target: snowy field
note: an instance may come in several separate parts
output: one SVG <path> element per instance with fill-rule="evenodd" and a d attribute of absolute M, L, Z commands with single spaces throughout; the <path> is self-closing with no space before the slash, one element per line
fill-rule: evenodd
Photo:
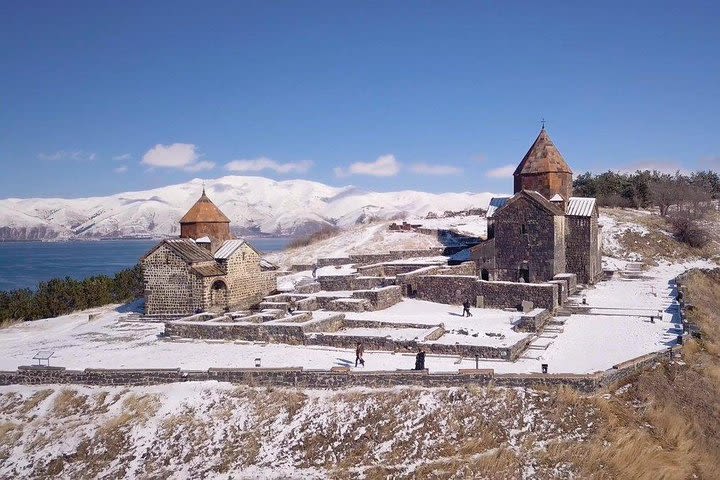
<path fill-rule="evenodd" d="M 315 263 L 318 258 L 331 258 L 346 257 L 352 254 L 371 254 L 405 250 L 421 250 L 445 246 L 434 236 L 413 232 L 398 232 L 387 230 L 391 222 L 380 222 L 370 225 L 361 225 L 352 227 L 332 237 L 316 242 L 304 247 L 277 252 L 264 256 L 269 261 L 283 267 L 289 267 L 294 264 L 308 264 Z"/>
<path fill-rule="evenodd" d="M 411 299 L 404 299 L 403 301 L 384 310 L 368 312 L 346 312 L 346 318 L 350 319 L 399 323 L 425 324 L 430 326 L 442 324 L 448 332 L 434 343 L 481 345 L 495 347 L 509 347 L 524 338 L 529 334 L 512 331 L 513 324 L 520 316 L 518 312 L 511 312 L 495 309 L 485 309 L 471 308 L 472 317 L 462 317 L 462 307 Z"/>
<path fill-rule="evenodd" d="M 94 368 L 163 368 L 204 369 L 211 367 L 253 367 L 259 357 L 263 367 L 302 367 L 310 369 L 328 369 L 335 366 L 354 365 L 354 351 L 346 349 L 218 341 L 169 341 L 160 336 L 164 328 L 162 324 L 129 322 L 122 319 L 133 306 L 110 306 L 55 318 L 23 323 L 0 330 L 0 369 L 13 370 L 19 366 L 34 364 L 32 358 L 39 349 L 55 351 L 51 364 L 73 369 Z M 585 373 L 607 369 L 616 363 L 674 345 L 679 319 L 673 312 L 673 290 L 670 281 L 687 268 L 709 266 L 705 261 L 687 264 L 664 264 L 649 270 L 641 279 L 627 280 L 619 278 L 604 282 L 580 294 L 592 308 L 589 314 L 560 317 L 567 320 L 560 333 L 547 333 L 532 343 L 537 346 L 549 345 L 543 350 L 535 348 L 526 351 L 521 359 L 514 363 L 492 360 L 480 361 L 480 368 L 491 368 L 498 372 L 539 372 L 541 363 L 548 363 L 552 373 Z M 473 339 L 472 332 L 488 337 L 482 341 L 516 342 L 512 336 L 523 336 L 510 330 L 511 313 L 495 310 L 472 309 L 474 317 L 462 318 L 460 307 L 410 300 L 406 300 L 384 311 L 348 314 L 348 318 L 432 324 L 444 323 L 448 330 L 468 329 L 469 335 L 456 335 L 466 341 Z M 391 370 L 413 368 L 414 355 L 365 351 L 366 370 Z M 429 355 L 426 364 L 431 371 L 454 371 L 475 366 L 474 359 Z M 662 319 L 649 323 L 649 314 L 663 311 Z M 501 333 L 506 339 L 486 336 L 486 332 Z M 88 320 L 88 313 L 99 313 L 92 321 Z"/>
<path fill-rule="evenodd" d="M 429 219 L 425 218 L 411 218 L 406 221 L 410 224 L 421 225 L 423 228 L 454 231 L 460 234 L 473 237 L 486 238 L 487 234 L 487 220 L 485 216 L 472 215 L 468 216 L 457 216 L 453 217 Z"/>

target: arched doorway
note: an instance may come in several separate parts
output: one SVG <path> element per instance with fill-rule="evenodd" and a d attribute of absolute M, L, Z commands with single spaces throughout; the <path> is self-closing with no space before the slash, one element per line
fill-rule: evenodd
<path fill-rule="evenodd" d="M 224 281 L 220 280 L 217 280 L 212 284 L 210 293 L 211 295 L 210 301 L 212 309 L 225 309 L 228 305 L 228 292 L 227 287 Z"/>

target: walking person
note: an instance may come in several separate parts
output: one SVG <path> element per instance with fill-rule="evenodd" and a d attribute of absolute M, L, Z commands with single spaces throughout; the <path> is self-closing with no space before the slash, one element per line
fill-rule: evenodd
<path fill-rule="evenodd" d="M 315 279 L 317 275 L 317 265 L 315 265 L 312 270 L 312 277 Z"/>
<path fill-rule="evenodd" d="M 424 370 L 425 368 L 425 352 L 423 348 L 420 348 L 417 354 L 416 355 L 415 370 Z"/>
<path fill-rule="evenodd" d="M 357 342 L 356 350 L 356 354 L 355 367 L 357 367 L 359 362 L 361 364 L 360 365 L 364 367 L 365 363 L 363 357 L 364 350 L 364 346 L 361 342 Z"/>
<path fill-rule="evenodd" d="M 470 304 L 469 300 L 466 300 L 463 304 L 463 317 L 468 316 L 466 317 L 471 317 L 472 315 L 470 311 Z"/>

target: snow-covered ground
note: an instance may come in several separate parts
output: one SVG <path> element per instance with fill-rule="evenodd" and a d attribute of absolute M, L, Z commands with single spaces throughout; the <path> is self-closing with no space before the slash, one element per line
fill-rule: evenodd
<path fill-rule="evenodd" d="M 445 246 L 433 235 L 428 235 L 416 232 L 406 232 L 390 231 L 388 227 L 393 222 L 380 222 L 370 225 L 358 225 L 343 231 L 337 235 L 300 248 L 286 250 L 266 255 L 266 259 L 280 266 L 289 267 L 294 264 L 312 264 L 319 258 L 331 258 L 346 257 L 352 254 L 365 254 L 386 253 L 391 251 L 414 250 L 423 250 Z"/>
<path fill-rule="evenodd" d="M 462 317 L 462 307 L 412 299 L 404 299 L 403 301 L 386 309 L 372 312 L 347 313 L 345 318 L 352 319 L 395 323 L 407 323 L 433 325 L 443 324 L 448 332 L 435 343 L 481 345 L 496 347 L 509 347 L 527 336 L 527 333 L 519 333 L 512 330 L 513 323 L 520 317 L 519 312 L 508 312 L 496 309 L 485 309 L 471 308 L 472 317 Z"/>
<path fill-rule="evenodd" d="M 574 408 L 561 416 L 553 406 L 555 393 L 507 388 L 482 391 L 453 388 L 416 388 L 321 390 L 254 389 L 221 382 L 188 382 L 154 386 L 106 387 L 38 385 L 0 386 L 0 421 L 5 441 L 0 443 L 0 478 L 50 478 L 51 465 L 59 478 L 209 478 L 216 479 L 437 478 L 454 467 L 464 479 L 468 472 L 498 471 L 497 453 L 503 448 L 512 453 L 513 462 L 502 461 L 503 475 L 496 478 L 538 478 L 536 471 L 548 445 L 582 442 L 593 432 L 592 425 L 598 421 L 592 410 Z M 561 471 L 556 464 L 545 469 L 551 473 Z M 558 474 L 539 478 L 558 478 Z"/>
<path fill-rule="evenodd" d="M 486 238 L 487 234 L 487 220 L 485 216 L 473 215 L 469 216 L 457 216 L 453 217 L 429 219 L 423 218 L 411 218 L 405 221 L 411 224 L 416 225 L 420 225 L 424 228 L 433 229 L 440 229 L 453 231 L 463 235 L 482 238 Z"/>
<path fill-rule="evenodd" d="M 640 260 L 639 255 L 629 252 L 625 252 L 618 239 L 626 232 L 633 232 L 643 236 L 647 235 L 649 232 L 646 227 L 637 223 L 630 221 L 627 215 L 622 215 L 623 211 L 618 212 L 613 210 L 603 209 L 598 220 L 599 224 L 602 228 L 602 249 L 604 254 L 614 256 L 625 255 L 632 260 Z M 632 210 L 633 214 L 638 215 L 650 215 L 652 213 L 638 210 Z"/>
<path fill-rule="evenodd" d="M 205 369 L 211 367 L 253 367 L 255 358 L 261 358 L 263 367 L 301 367 L 326 369 L 354 362 L 354 351 L 347 349 L 216 341 L 170 341 L 160 338 L 164 325 L 122 321 L 127 307 L 105 307 L 55 318 L 23 323 L 0 330 L 0 369 L 10 370 L 34 363 L 32 358 L 39 349 L 55 351 L 52 364 L 74 369 L 91 368 L 164 368 Z M 619 278 L 600 283 L 582 294 L 593 309 L 588 315 L 567 316 L 563 331 L 554 338 L 541 338 L 535 341 L 536 345 L 550 344 L 546 350 L 529 350 L 515 363 L 488 360 L 480 362 L 480 368 L 491 368 L 498 372 L 539 372 L 541 363 L 549 363 L 552 372 L 585 373 L 606 369 L 619 362 L 673 345 L 678 320 L 669 307 L 673 304 L 671 280 L 687 268 L 710 266 L 706 261 L 684 264 L 662 264 L 651 269 L 640 279 L 626 280 Z M 409 300 L 383 311 L 351 314 L 349 318 L 372 318 L 384 321 L 437 324 L 443 322 L 448 330 L 468 329 L 469 336 L 462 335 L 463 340 L 474 339 L 470 334 L 491 332 L 504 334 L 507 341 L 511 340 L 509 327 L 511 313 L 492 310 L 472 309 L 473 317 L 463 318 L 459 307 Z M 414 366 L 414 355 L 367 351 L 365 370 L 390 370 Z M 474 359 L 429 355 L 426 363 L 431 371 L 454 371 L 475 366 Z M 662 319 L 652 323 L 648 321 L 650 314 L 663 310 Z M 100 313 L 92 320 L 88 320 L 88 313 Z"/>

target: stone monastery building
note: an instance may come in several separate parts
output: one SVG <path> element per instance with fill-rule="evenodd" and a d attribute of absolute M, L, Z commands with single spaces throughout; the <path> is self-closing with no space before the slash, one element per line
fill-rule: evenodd
<path fill-rule="evenodd" d="M 578 283 L 595 283 L 602 276 L 600 228 L 598 224 L 598 213 L 595 198 L 572 197 L 572 171 L 543 127 L 538 136 L 514 172 L 514 195 L 510 197 L 497 197 L 492 199 L 487 213 L 488 227 L 488 239 L 471 249 L 472 260 L 476 261 L 482 280 L 516 281 L 535 283 L 549 281 L 559 274 L 568 273 L 576 274 Z"/>
<path fill-rule="evenodd" d="M 145 315 L 160 317 L 177 317 L 190 315 L 202 311 L 222 312 L 231 309 L 245 309 L 256 304 L 266 295 L 276 289 L 275 274 L 262 267 L 261 254 L 249 243 L 241 239 L 234 239 L 230 232 L 230 221 L 208 197 L 203 189 L 202 195 L 180 221 L 181 227 L 180 238 L 164 240 L 141 259 L 144 279 Z"/>

